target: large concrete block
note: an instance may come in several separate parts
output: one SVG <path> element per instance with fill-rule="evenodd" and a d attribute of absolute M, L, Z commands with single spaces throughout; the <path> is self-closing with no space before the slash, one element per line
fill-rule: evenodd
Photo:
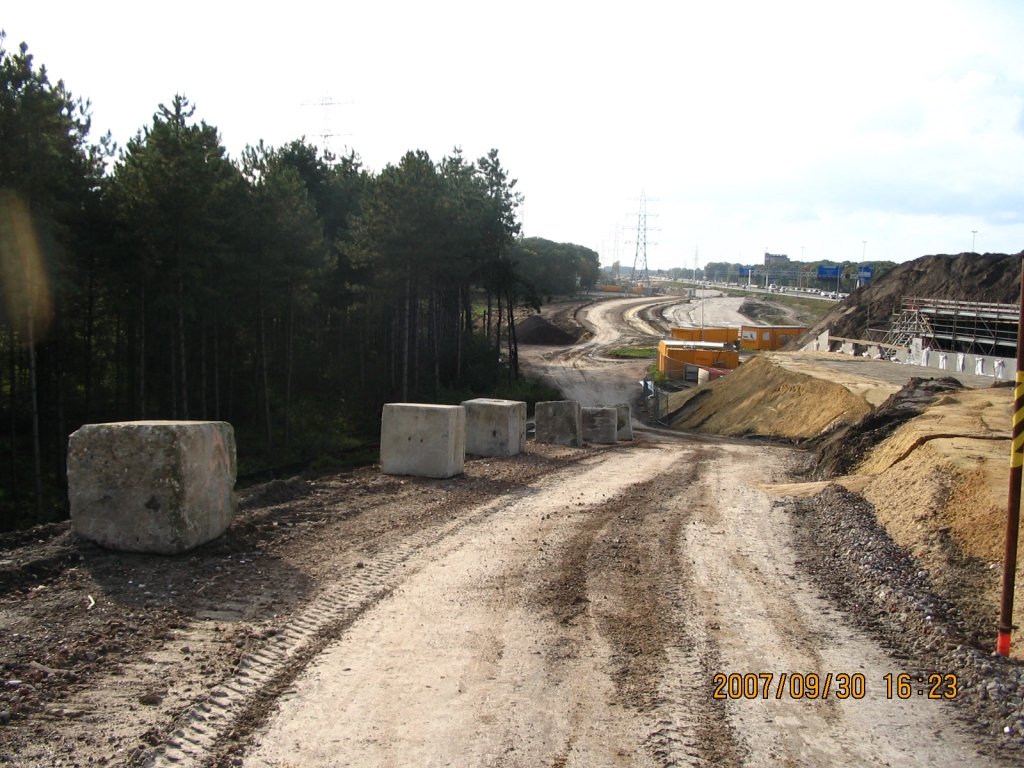
<path fill-rule="evenodd" d="M 556 444 L 574 447 L 583 447 L 581 415 L 581 408 L 578 401 L 565 401 L 545 401 L 537 403 L 535 409 L 535 440 L 540 443 Z"/>
<path fill-rule="evenodd" d="M 461 404 L 466 411 L 466 430 L 465 449 L 467 453 L 487 457 L 516 455 L 525 448 L 527 407 L 525 402 L 499 399 L 478 398 L 465 401 Z"/>
<path fill-rule="evenodd" d="M 218 537 L 230 525 L 235 513 L 236 450 L 233 429 L 227 422 L 182 421 L 139 421 L 85 425 L 70 436 L 67 470 L 72 527 L 80 535 L 115 550 L 163 554 L 178 554 Z"/>
<path fill-rule="evenodd" d="M 461 406 L 423 404 L 393 403 L 383 406 L 381 433 L 381 469 L 385 474 L 418 476 L 436 478 L 448 478 L 462 473 L 464 469 L 466 429 L 466 410 Z"/>
<path fill-rule="evenodd" d="M 598 444 L 616 444 L 618 413 L 616 407 L 582 407 L 581 416 L 584 439 L 588 442 Z"/>
<path fill-rule="evenodd" d="M 617 412 L 617 434 L 616 436 L 618 441 L 633 441 L 633 435 L 631 417 L 631 409 L 629 404 L 624 403 L 615 405 Z"/>

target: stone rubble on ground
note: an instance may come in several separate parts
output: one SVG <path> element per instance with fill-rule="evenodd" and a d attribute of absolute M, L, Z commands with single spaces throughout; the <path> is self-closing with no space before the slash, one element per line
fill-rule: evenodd
<path fill-rule="evenodd" d="M 796 501 L 797 528 L 802 532 L 804 543 L 803 565 L 834 602 L 867 631 L 879 636 L 907 663 L 904 671 L 914 678 L 934 673 L 957 675 L 959 691 L 954 703 L 972 723 L 988 732 L 1001 750 L 1015 751 L 1024 748 L 1024 664 L 998 656 L 980 648 L 957 610 L 933 591 L 928 574 L 907 552 L 897 545 L 877 522 L 872 506 L 860 497 L 834 484 L 812 498 Z M 995 643 L 995 620 L 994 616 L 991 639 Z"/>

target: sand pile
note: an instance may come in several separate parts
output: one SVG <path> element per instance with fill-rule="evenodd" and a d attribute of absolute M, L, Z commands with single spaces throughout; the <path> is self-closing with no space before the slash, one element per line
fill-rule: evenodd
<path fill-rule="evenodd" d="M 757 356 L 731 374 L 699 387 L 670 396 L 670 406 L 678 409 L 670 422 L 674 428 L 733 436 L 762 435 L 802 442 L 818 438 L 816 482 L 764 488 L 783 496 L 812 496 L 823 491 L 829 477 L 869 502 L 887 533 L 926 569 L 939 594 L 957 608 L 964 620 L 963 632 L 980 648 L 994 645 L 1003 554 L 1013 390 L 1009 388 L 963 389 L 952 379 L 914 379 L 874 410 L 863 397 L 830 379 L 846 380 L 826 367 L 803 366 L 804 373 L 772 363 L 775 357 Z M 1024 633 L 1017 631 L 1013 641 L 1014 655 L 1024 659 Z M 1017 582 L 1024 585 L 1024 554 L 1018 560 Z M 854 389 L 860 394 L 867 378 L 856 376 Z M 1018 620 L 1024 613 L 1024 598 L 1017 609 Z"/>
<path fill-rule="evenodd" d="M 967 390 L 943 397 L 921 415 L 908 422 L 872 450 L 854 472 L 871 479 L 860 492 L 875 508 L 878 519 L 892 537 L 928 569 L 943 595 L 955 603 L 977 632 L 994 641 L 1004 541 L 1013 391 L 1005 389 Z M 1024 560 L 1018 560 L 1017 583 L 1024 579 Z M 1022 637 L 1018 631 L 1013 644 L 1019 650 Z"/>
<path fill-rule="evenodd" d="M 925 408 L 946 394 L 958 392 L 963 388 L 957 380 L 947 377 L 936 379 L 914 377 L 903 388 L 891 395 L 858 422 L 831 432 L 817 444 L 818 458 L 815 476 L 822 478 L 829 478 L 845 475 L 864 460 L 873 449 L 892 435 L 901 425 L 922 414 Z M 903 446 L 902 450 L 910 450 L 910 446 Z"/>
<path fill-rule="evenodd" d="M 709 383 L 669 396 L 670 426 L 676 429 L 705 432 L 730 436 L 763 436 L 798 441 L 812 439 L 836 424 L 856 422 L 872 410 L 867 401 L 840 385 L 820 378 L 785 370 L 759 356 L 740 366 L 736 371 Z"/>
<path fill-rule="evenodd" d="M 984 649 L 994 644 L 1000 586 L 1007 498 L 1012 392 L 1009 388 L 965 389 L 942 393 L 944 383 L 914 380 L 897 396 L 858 423 L 824 438 L 818 456 L 817 477 L 849 471 L 831 479 L 868 500 L 885 531 L 926 569 L 938 593 L 957 607 L 964 620 L 963 632 Z M 780 495 L 811 496 L 824 490 L 822 481 L 765 488 Z M 1024 634 L 1018 631 L 1013 639 L 1014 655 L 1024 659 Z M 930 395 L 937 399 L 907 421 L 904 417 Z M 1017 582 L 1024 585 L 1024 555 L 1018 559 Z M 1024 613 L 1024 603 L 1020 603 L 1017 615 Z"/>

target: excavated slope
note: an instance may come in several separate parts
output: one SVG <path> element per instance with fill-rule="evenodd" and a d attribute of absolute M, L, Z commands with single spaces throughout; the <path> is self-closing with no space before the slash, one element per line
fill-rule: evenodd
<path fill-rule="evenodd" d="M 897 266 L 878 279 L 855 291 L 831 310 L 802 337 L 786 348 L 797 349 L 810 339 L 827 329 L 834 336 L 850 338 L 865 338 L 869 320 L 872 328 L 886 328 L 893 313 L 899 312 L 902 297 L 913 296 L 940 299 L 1003 303 L 1018 303 L 1021 255 L 993 254 L 927 255 Z"/>
<path fill-rule="evenodd" d="M 1012 411 L 1012 389 L 964 390 L 944 397 L 878 444 L 853 471 L 867 481 L 860 492 L 874 507 L 879 521 L 900 545 L 906 548 L 928 569 L 939 588 L 978 627 L 990 630 L 998 611 L 1001 565 L 1003 555 Z M 1020 559 L 1017 571 L 1017 583 L 1024 583 L 1024 559 Z M 1013 642 L 1019 647 L 1023 635 L 1018 631 Z"/>

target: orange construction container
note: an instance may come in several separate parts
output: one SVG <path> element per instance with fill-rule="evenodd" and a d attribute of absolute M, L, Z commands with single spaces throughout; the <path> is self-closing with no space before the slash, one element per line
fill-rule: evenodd
<path fill-rule="evenodd" d="M 740 329 L 740 335 L 739 339 L 741 347 L 745 349 L 766 350 L 774 350 L 780 348 L 790 341 L 796 338 L 808 329 L 803 326 L 781 326 L 743 325 Z"/>
<path fill-rule="evenodd" d="M 735 342 L 739 337 L 740 327 L 674 327 L 670 329 L 672 339 L 676 340 L 727 343 Z"/>
<path fill-rule="evenodd" d="M 683 376 L 687 365 L 694 365 L 706 368 L 733 369 L 739 365 L 739 354 L 733 350 L 725 350 L 725 343 L 703 342 L 693 342 L 674 340 L 661 340 L 658 349 L 658 370 L 669 378 L 679 378 Z"/>

